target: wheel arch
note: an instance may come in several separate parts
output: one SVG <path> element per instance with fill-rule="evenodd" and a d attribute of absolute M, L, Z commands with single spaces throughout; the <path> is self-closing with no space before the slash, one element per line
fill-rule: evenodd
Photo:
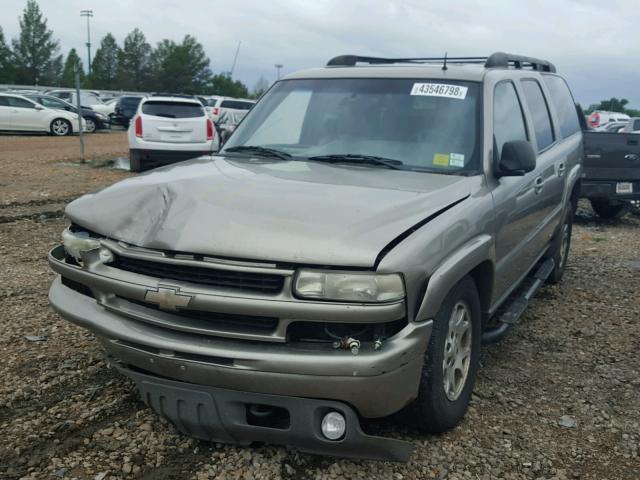
<path fill-rule="evenodd" d="M 474 282 L 478 290 L 483 318 L 487 315 L 490 308 L 493 291 L 495 272 L 495 254 L 493 237 L 487 233 L 474 238 L 465 244 L 441 263 L 437 269 L 429 276 L 424 294 L 415 317 L 418 320 L 426 320 L 434 318 L 448 292 L 465 276 L 470 276 Z"/>

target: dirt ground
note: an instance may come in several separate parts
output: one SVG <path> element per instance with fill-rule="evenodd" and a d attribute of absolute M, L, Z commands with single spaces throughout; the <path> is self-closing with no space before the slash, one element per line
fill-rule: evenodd
<path fill-rule="evenodd" d="M 210 444 L 185 437 L 149 411 L 137 397 L 131 383 L 106 366 L 96 342 L 89 333 L 59 318 L 48 306 L 47 289 L 54 276 L 45 263 L 48 250 L 58 244 L 65 221 L 62 214 L 66 201 L 126 177 L 130 173 L 79 163 L 78 139 L 24 136 L 0 136 L 0 281 L 3 287 L 0 291 L 0 479 L 104 479 L 129 478 L 156 479 L 403 479 L 439 478 L 444 479 L 640 479 L 640 217 L 631 214 L 615 222 L 600 222 L 582 203 L 574 227 L 569 267 L 561 285 L 545 287 L 529 308 L 520 324 L 501 344 L 483 348 L 482 365 L 469 412 L 461 426 L 441 436 L 425 435 L 391 418 L 374 423 L 382 434 L 410 440 L 417 446 L 409 464 L 340 460 L 301 454 L 283 447 L 263 446 L 247 448 Z M 87 156 L 102 165 L 128 152 L 124 132 L 87 135 Z"/>

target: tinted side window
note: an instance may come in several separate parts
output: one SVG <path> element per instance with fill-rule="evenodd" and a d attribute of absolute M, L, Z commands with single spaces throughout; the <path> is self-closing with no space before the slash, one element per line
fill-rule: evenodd
<path fill-rule="evenodd" d="M 560 125 L 559 126 L 563 137 L 565 138 L 580 130 L 580 126 L 574 101 L 566 83 L 562 78 L 550 75 L 542 76 L 549 90 L 551 99 L 555 107 Z"/>
<path fill-rule="evenodd" d="M 0 106 L 9 106 L 8 99 L 7 97 L 0 96 Z"/>
<path fill-rule="evenodd" d="M 540 86 L 538 82 L 534 80 L 523 80 L 522 85 L 526 102 L 532 115 L 533 125 L 536 136 L 538 151 L 541 151 L 553 143 L 555 139 L 548 107 Z"/>
<path fill-rule="evenodd" d="M 495 87 L 494 96 L 494 117 L 493 122 L 496 157 L 500 158 L 503 145 L 508 141 L 521 140 L 528 140 L 521 106 L 514 85 L 510 82 L 502 82 Z"/>
<path fill-rule="evenodd" d="M 20 108 L 32 108 L 30 109 L 36 108 L 34 104 L 26 100 L 20 98 L 14 97 L 7 97 L 10 106 Z"/>
<path fill-rule="evenodd" d="M 253 103 L 249 102 L 238 101 L 232 100 L 224 100 L 221 104 L 221 108 L 226 108 L 242 110 L 249 110 L 253 105 Z"/>
<path fill-rule="evenodd" d="M 633 128 L 634 132 L 636 130 L 640 130 L 640 120 L 635 120 L 634 123 Z"/>

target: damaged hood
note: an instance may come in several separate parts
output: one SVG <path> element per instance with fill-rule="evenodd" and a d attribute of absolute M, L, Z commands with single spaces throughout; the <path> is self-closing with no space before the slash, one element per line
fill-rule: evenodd
<path fill-rule="evenodd" d="M 95 193 L 86 195 L 69 204 L 65 212 L 73 222 L 97 233 L 141 247 L 251 260 L 334 266 L 373 267 L 381 250 L 397 237 L 434 214 L 469 196 L 473 178 L 342 164 L 334 165 L 315 162 L 215 157 L 175 164 L 127 179 Z"/>

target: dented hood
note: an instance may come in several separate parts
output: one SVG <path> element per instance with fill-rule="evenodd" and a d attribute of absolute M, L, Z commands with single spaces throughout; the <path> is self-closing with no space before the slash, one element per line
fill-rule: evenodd
<path fill-rule="evenodd" d="M 86 195 L 69 204 L 65 212 L 73 222 L 97 233 L 141 247 L 253 260 L 335 266 L 372 267 L 382 249 L 397 237 L 434 214 L 469 195 L 470 178 L 460 176 L 432 174 L 344 164 L 334 165 L 314 162 L 214 157 L 176 164 L 124 180 L 98 192 Z"/>

